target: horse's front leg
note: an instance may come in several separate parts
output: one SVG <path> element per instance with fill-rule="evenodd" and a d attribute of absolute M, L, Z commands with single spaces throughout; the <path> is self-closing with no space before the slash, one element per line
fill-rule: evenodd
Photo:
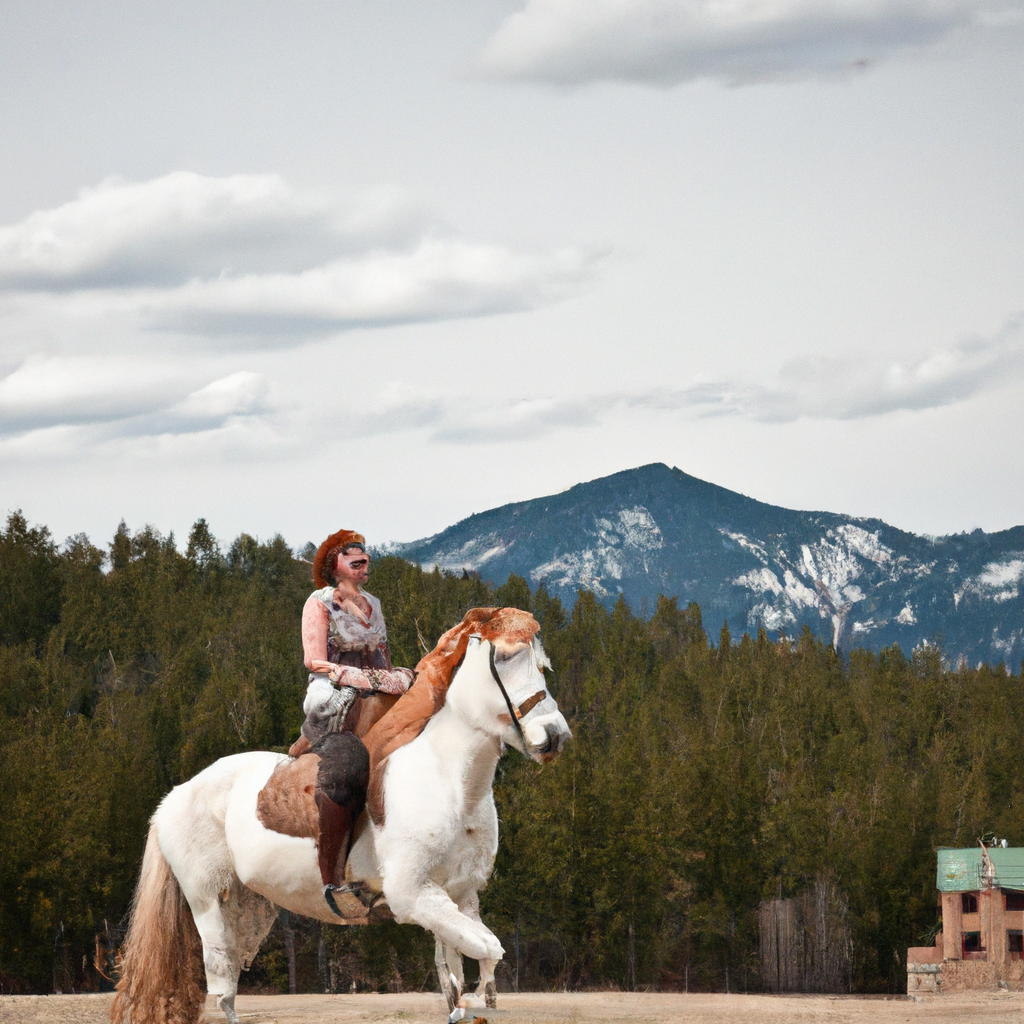
<path fill-rule="evenodd" d="M 435 963 L 438 974 L 440 988 L 446 999 L 450 1013 L 460 1005 L 464 983 L 464 979 L 461 954 L 452 947 L 446 946 L 440 939 L 435 937 Z"/>
<path fill-rule="evenodd" d="M 441 887 L 430 879 L 424 879 L 420 867 L 410 860 L 408 864 L 385 864 L 383 874 L 384 896 L 398 923 L 415 923 L 432 932 L 437 940 L 456 949 L 459 953 L 477 960 L 500 960 L 504 951 L 496 936 L 480 921 L 467 916 Z"/>
<path fill-rule="evenodd" d="M 480 977 L 475 992 L 464 992 L 461 956 L 453 947 L 447 947 L 437 941 L 435 957 L 439 975 L 442 979 L 442 989 L 448 1001 L 450 1011 L 458 1007 L 468 1009 L 497 1008 L 495 977 L 496 959 L 478 959 Z M 442 978 L 442 963 L 444 967 L 444 975 Z"/>
<path fill-rule="evenodd" d="M 495 973 L 498 960 L 490 959 L 479 960 L 480 981 L 477 990 L 478 995 L 482 994 L 485 1008 L 497 1009 Z"/>
<path fill-rule="evenodd" d="M 479 980 L 472 1005 L 494 1009 L 497 1005 L 496 996 L 495 971 L 498 959 L 483 958 L 479 960 Z M 468 918 L 482 923 L 479 910 L 479 894 L 474 891 L 458 904 L 460 909 Z M 461 1005 L 471 1005 L 465 998 Z"/>
<path fill-rule="evenodd" d="M 474 993 L 463 992 L 465 985 L 463 971 L 462 954 L 452 946 L 447 946 L 439 940 L 435 940 L 435 961 L 442 991 L 448 1004 L 450 1024 L 477 1016 L 474 1011 L 484 1008 L 496 1009 L 496 992 L 494 980 L 494 970 L 498 961 L 491 959 L 480 960 L 480 980 Z"/>

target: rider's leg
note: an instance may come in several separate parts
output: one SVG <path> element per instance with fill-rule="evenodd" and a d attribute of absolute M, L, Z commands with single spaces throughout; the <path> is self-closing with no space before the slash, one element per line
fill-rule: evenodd
<path fill-rule="evenodd" d="M 364 807 L 369 774 L 369 758 L 365 747 L 359 739 L 350 733 L 329 733 L 315 743 L 312 750 L 320 757 L 315 796 L 319 814 L 318 860 L 325 898 L 333 912 L 341 916 L 334 903 L 333 892 L 338 888 L 351 842 L 354 825 Z"/>

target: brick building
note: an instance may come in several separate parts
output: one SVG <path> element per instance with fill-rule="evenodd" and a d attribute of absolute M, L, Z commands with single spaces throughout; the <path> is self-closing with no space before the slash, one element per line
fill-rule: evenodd
<path fill-rule="evenodd" d="M 1024 989 L 1024 848 L 988 847 L 938 850 L 937 886 L 941 903 L 942 923 L 934 947 L 911 947 L 907 955 L 908 994 L 997 988 Z"/>

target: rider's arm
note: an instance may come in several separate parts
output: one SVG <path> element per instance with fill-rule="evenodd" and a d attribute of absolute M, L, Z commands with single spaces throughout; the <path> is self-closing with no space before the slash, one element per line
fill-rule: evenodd
<path fill-rule="evenodd" d="M 302 639 L 304 651 L 304 664 L 310 671 L 329 672 L 334 666 L 327 661 L 327 642 L 329 613 L 325 605 L 314 596 L 309 596 L 303 609 L 302 624 Z"/>

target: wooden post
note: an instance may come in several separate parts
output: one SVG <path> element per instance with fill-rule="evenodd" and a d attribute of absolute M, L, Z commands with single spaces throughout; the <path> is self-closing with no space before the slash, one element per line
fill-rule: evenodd
<path fill-rule="evenodd" d="M 963 942 L 962 937 L 962 893 L 942 893 L 942 915 L 943 957 L 947 960 L 958 960 L 962 959 Z"/>
<path fill-rule="evenodd" d="M 986 891 L 989 912 L 987 916 L 989 935 L 987 944 L 989 961 L 996 964 L 1004 964 L 1008 959 L 1008 953 L 1005 920 L 1005 901 L 1003 891 L 997 887 Z"/>

